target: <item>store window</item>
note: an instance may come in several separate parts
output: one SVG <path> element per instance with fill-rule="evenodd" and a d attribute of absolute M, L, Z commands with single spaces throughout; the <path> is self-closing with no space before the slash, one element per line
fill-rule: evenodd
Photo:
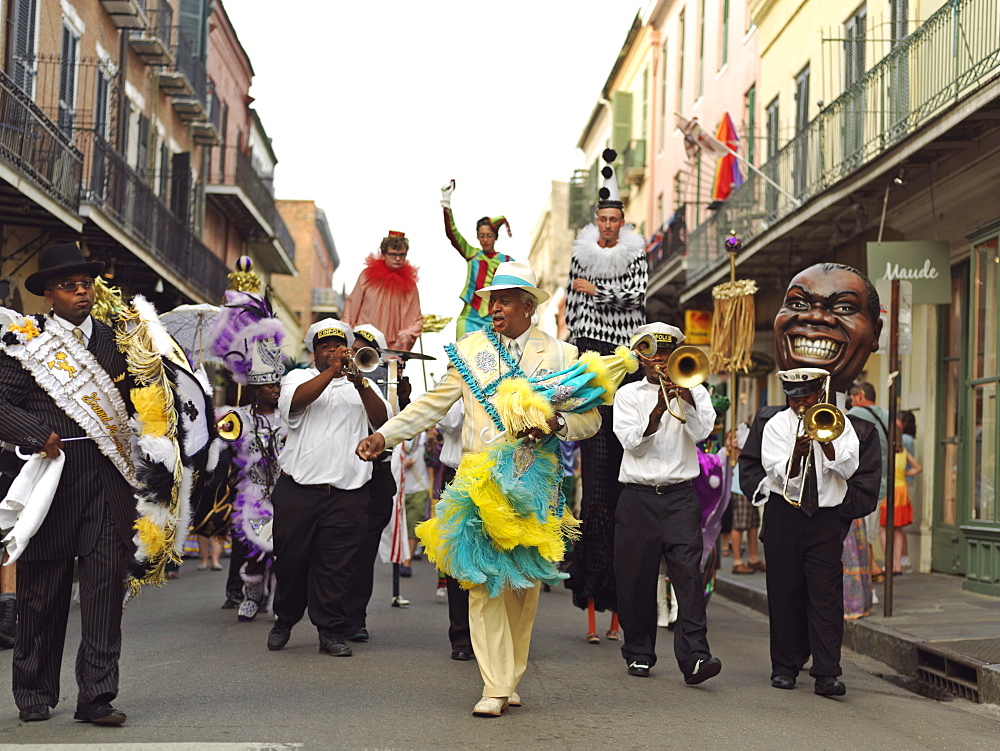
<path fill-rule="evenodd" d="M 996 236 L 976 245 L 973 251 L 973 279 L 972 304 L 973 319 L 971 348 L 972 380 L 970 439 L 972 465 L 970 494 L 971 500 L 970 519 L 979 522 L 995 522 L 998 518 L 997 508 L 998 392 L 1000 373 L 997 366 L 998 336 L 998 276 L 1000 272 L 1000 243 Z"/>

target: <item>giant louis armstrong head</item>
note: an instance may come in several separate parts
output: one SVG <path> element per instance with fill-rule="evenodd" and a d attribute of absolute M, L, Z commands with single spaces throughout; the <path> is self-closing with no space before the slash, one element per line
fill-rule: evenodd
<path fill-rule="evenodd" d="M 777 360 L 781 371 L 802 367 L 823 368 L 830 372 L 832 390 L 846 392 L 862 371 L 870 354 L 878 349 L 878 341 L 882 326 L 878 294 L 870 280 L 858 270 L 842 264 L 820 263 L 799 272 L 790 282 L 781 307 L 774 320 L 774 332 Z"/>

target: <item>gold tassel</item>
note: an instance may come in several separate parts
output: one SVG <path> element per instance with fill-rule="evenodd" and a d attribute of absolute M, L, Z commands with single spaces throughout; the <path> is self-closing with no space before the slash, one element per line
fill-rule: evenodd
<path fill-rule="evenodd" d="M 716 373 L 723 372 L 747 371 L 751 363 L 750 355 L 755 333 L 755 318 L 754 295 L 757 289 L 755 280 L 738 280 L 717 285 L 713 288 L 714 312 L 712 319 L 710 365 L 711 371 Z"/>

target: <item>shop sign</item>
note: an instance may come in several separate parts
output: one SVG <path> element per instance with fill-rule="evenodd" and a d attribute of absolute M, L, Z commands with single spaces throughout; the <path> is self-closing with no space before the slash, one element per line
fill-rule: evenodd
<path fill-rule="evenodd" d="M 708 311 L 687 310 L 684 312 L 685 324 L 684 330 L 685 334 L 685 340 L 684 344 L 693 345 L 709 345 L 711 342 L 711 329 L 712 313 Z"/>
<path fill-rule="evenodd" d="M 948 243 L 927 241 L 895 241 L 881 243 L 867 242 L 867 259 L 869 276 L 873 281 L 898 279 L 912 282 L 912 304 L 949 304 L 951 299 L 950 257 Z"/>

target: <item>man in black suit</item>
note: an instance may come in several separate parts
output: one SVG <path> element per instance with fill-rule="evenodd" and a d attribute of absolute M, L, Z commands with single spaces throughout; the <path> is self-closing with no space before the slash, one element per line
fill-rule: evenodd
<path fill-rule="evenodd" d="M 63 439 L 87 436 L 87 432 L 40 386 L 29 369 L 7 351 L 0 354 L 0 439 L 48 457 L 67 456 L 61 477 L 47 516 L 18 561 L 17 633 L 13 657 L 13 693 L 22 721 L 46 720 L 60 697 L 59 680 L 72 586 L 74 558 L 79 560 L 82 637 L 76 660 L 76 675 L 79 689 L 75 720 L 119 726 L 127 716 L 110 704 L 118 691 L 125 564 L 132 551 L 136 506 L 133 490 L 120 469 L 91 439 L 63 443 Z M 40 254 L 39 270 L 25 280 L 26 289 L 51 303 L 51 313 L 39 322 L 39 328 L 62 327 L 82 344 L 115 385 L 109 388 L 125 391 L 126 359 L 117 349 L 111 329 L 90 316 L 95 296 L 94 277 L 103 270 L 103 262 L 87 262 L 75 244 L 51 245 Z"/>

